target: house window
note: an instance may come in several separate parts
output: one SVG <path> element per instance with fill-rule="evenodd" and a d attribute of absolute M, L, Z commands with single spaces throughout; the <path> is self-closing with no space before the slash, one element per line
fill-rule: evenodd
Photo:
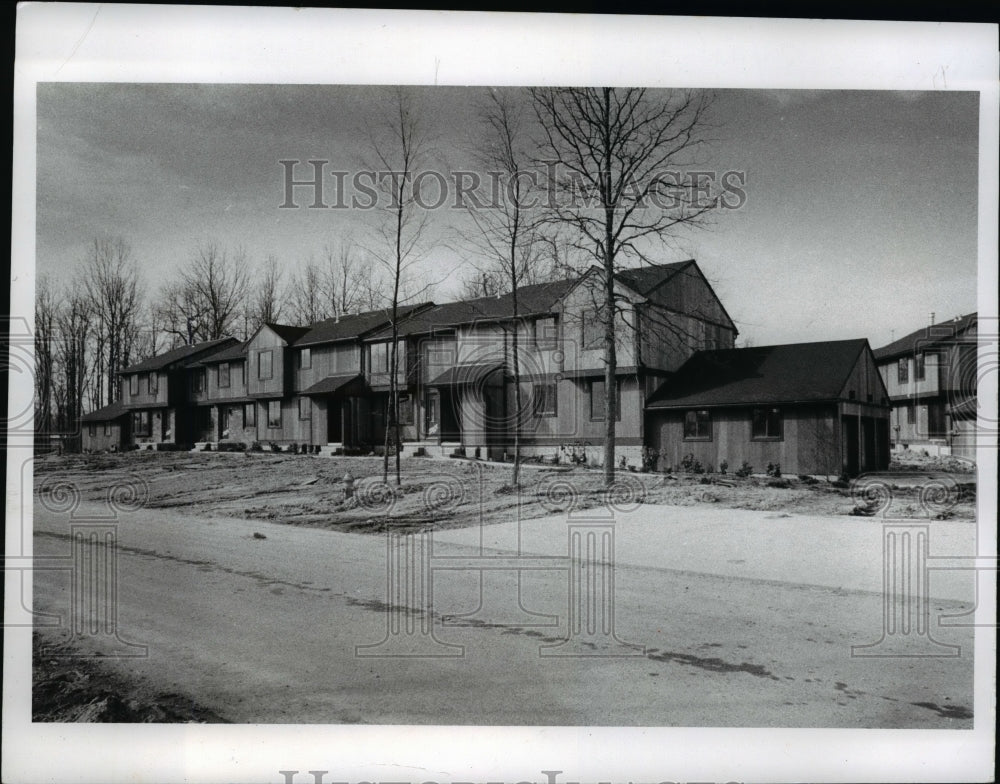
<path fill-rule="evenodd" d="M 243 410 L 244 427 L 255 427 L 255 403 L 248 403 L 244 405 Z"/>
<path fill-rule="evenodd" d="M 139 393 L 139 374 L 132 374 L 129 379 L 130 387 L 129 391 L 131 396 L 137 396 Z"/>
<path fill-rule="evenodd" d="M 601 346 L 604 338 L 604 326 L 596 310 L 586 310 L 581 313 L 582 323 L 582 349 L 593 349 Z"/>
<path fill-rule="evenodd" d="M 311 400 L 307 397 L 299 397 L 299 420 L 309 420 L 311 417 Z"/>
<path fill-rule="evenodd" d="M 245 375 L 246 371 L 246 362 L 242 361 L 238 363 L 239 371 L 239 382 L 241 385 L 245 385 L 246 381 Z"/>
<path fill-rule="evenodd" d="M 218 386 L 221 388 L 229 388 L 231 383 L 230 374 L 230 364 L 225 362 L 219 364 L 218 371 Z"/>
<path fill-rule="evenodd" d="M 915 380 L 920 381 L 925 379 L 925 355 L 921 353 L 915 355 Z"/>
<path fill-rule="evenodd" d="M 544 318 L 536 319 L 533 323 L 534 332 L 533 337 L 534 345 L 537 350 L 552 350 L 557 347 L 558 331 L 557 322 L 555 317 L 548 317 Z"/>
<path fill-rule="evenodd" d="M 782 440 L 782 418 L 780 408 L 755 408 L 752 414 L 752 438 L 762 440 Z"/>
<path fill-rule="evenodd" d="M 398 399 L 399 425 L 413 425 L 413 402 L 409 394 L 400 394 Z"/>
<path fill-rule="evenodd" d="M 557 416 L 558 410 L 557 405 L 557 387 L 556 383 L 536 383 L 533 388 L 534 410 L 537 417 L 553 417 Z"/>
<path fill-rule="evenodd" d="M 906 405 L 906 418 L 907 424 L 911 425 L 915 423 L 915 405 Z"/>
<path fill-rule="evenodd" d="M 281 400 L 270 400 L 268 403 L 268 408 L 267 413 L 268 419 L 267 424 L 268 428 L 281 428 Z"/>
<path fill-rule="evenodd" d="M 147 437 L 151 434 L 150 417 L 150 413 L 139 411 L 132 414 L 132 427 L 134 435 L 142 437 Z"/>
<path fill-rule="evenodd" d="M 300 352 L 300 369 L 311 369 L 311 348 L 303 348 Z"/>
<path fill-rule="evenodd" d="M 436 391 L 428 391 L 425 400 L 424 408 L 425 428 L 426 435 L 436 435 L 439 431 L 439 425 L 440 421 L 439 416 L 439 393 Z"/>
<path fill-rule="evenodd" d="M 200 393 L 204 391 L 205 379 L 205 369 L 194 370 L 191 379 L 191 388 L 193 393 Z"/>
<path fill-rule="evenodd" d="M 897 373 L 898 377 L 897 379 L 899 384 L 904 384 L 908 383 L 908 359 L 904 357 L 898 360 L 898 368 Z"/>
<path fill-rule="evenodd" d="M 104 435 L 106 436 L 110 436 L 111 434 L 111 423 L 109 422 L 105 422 L 104 425 Z"/>
<path fill-rule="evenodd" d="M 606 394 L 605 380 L 594 380 L 590 382 L 590 419 L 593 421 L 605 421 Z M 621 386 L 619 381 L 616 385 L 615 405 L 616 421 L 621 421 Z"/>
<path fill-rule="evenodd" d="M 230 411 L 228 406 L 221 406 L 219 409 L 219 425 L 222 436 L 225 437 L 229 437 L 229 431 Z"/>
<path fill-rule="evenodd" d="M 927 435 L 932 438 L 938 438 L 947 436 L 945 412 L 943 403 L 930 403 L 927 408 L 928 413 L 927 426 Z"/>
<path fill-rule="evenodd" d="M 96 435 L 96 425 L 92 424 L 90 424 L 88 429 L 89 431 L 89 436 L 91 437 L 95 437 Z"/>
<path fill-rule="evenodd" d="M 148 394 L 152 395 L 156 395 L 158 391 L 158 375 L 155 371 L 148 374 L 147 385 Z"/>
<path fill-rule="evenodd" d="M 690 410 L 685 413 L 684 426 L 684 440 L 711 440 L 712 436 L 712 430 L 711 415 L 708 410 Z"/>
<path fill-rule="evenodd" d="M 268 380 L 272 378 L 272 351 L 266 350 L 258 353 L 258 371 L 257 375 L 259 380 Z"/>
<path fill-rule="evenodd" d="M 389 370 L 389 362 L 390 360 L 388 343 L 375 343 L 368 346 L 368 352 L 367 365 L 369 373 L 387 373 Z"/>

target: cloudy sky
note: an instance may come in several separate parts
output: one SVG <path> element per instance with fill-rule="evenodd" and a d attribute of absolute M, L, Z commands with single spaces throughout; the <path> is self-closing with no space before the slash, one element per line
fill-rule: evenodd
<path fill-rule="evenodd" d="M 876 347 L 924 324 L 932 310 L 940 320 L 976 309 L 978 95 L 958 92 L 748 91 L 717 91 L 712 111 L 713 141 L 699 168 L 746 173 L 746 203 L 738 210 L 720 211 L 707 229 L 681 234 L 659 252 L 663 262 L 696 258 L 745 337 L 756 344 L 865 337 Z M 205 241 L 246 249 L 253 263 L 273 253 L 288 270 L 345 237 L 373 245 L 379 213 L 368 210 L 310 210 L 307 190 L 296 191 L 301 210 L 278 209 L 285 196 L 281 160 L 328 159 L 330 168 L 353 172 L 363 164 L 370 132 L 390 105 L 387 89 L 313 85 L 196 85 L 48 83 L 37 88 L 37 270 L 62 279 L 69 278 L 85 256 L 90 239 L 103 232 L 126 237 L 153 292 Z M 445 172 L 468 167 L 476 133 L 473 108 L 482 88 L 414 88 L 414 101 L 434 142 L 433 166 Z M 435 301 L 454 299 L 469 259 L 455 250 L 456 237 L 469 229 L 460 210 L 434 209 L 420 275 L 437 284 Z M 305 179 L 310 169 L 300 166 L 296 176 Z"/>

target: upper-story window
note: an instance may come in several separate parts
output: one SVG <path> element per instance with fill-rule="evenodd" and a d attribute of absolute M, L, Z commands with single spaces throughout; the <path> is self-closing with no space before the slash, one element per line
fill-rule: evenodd
<path fill-rule="evenodd" d="M 230 374 L 230 366 L 228 362 L 219 363 L 218 370 L 218 386 L 221 388 L 229 388 L 231 383 Z"/>
<path fill-rule="evenodd" d="M 925 380 L 925 356 L 922 352 L 915 355 L 915 367 L 914 372 L 915 380 L 920 381 Z"/>
<path fill-rule="evenodd" d="M 602 344 L 604 337 L 604 326 L 596 310 L 584 310 L 581 315 L 582 321 L 582 328 L 581 341 L 583 349 L 590 349 L 599 348 Z"/>
<path fill-rule="evenodd" d="M 191 388 L 193 393 L 200 393 L 204 391 L 205 385 L 205 369 L 203 368 L 194 371 L 191 377 Z"/>
<path fill-rule="evenodd" d="M 558 336 L 558 327 L 556 317 L 546 317 L 537 319 L 533 323 L 533 340 L 535 348 L 539 350 L 552 350 L 557 348 Z"/>
<path fill-rule="evenodd" d="M 137 396 L 139 393 L 139 374 L 132 374 L 129 378 L 129 392 L 131 396 Z"/>
<path fill-rule="evenodd" d="M 782 418 L 780 408 L 754 408 L 752 414 L 752 438 L 762 440 L 779 440 L 783 438 L 782 427 Z"/>
<path fill-rule="evenodd" d="M 155 371 L 148 374 L 147 383 L 147 390 L 149 395 L 156 395 L 158 391 L 158 375 Z"/>
<path fill-rule="evenodd" d="M 257 379 L 262 380 L 267 380 L 272 378 L 273 371 L 272 364 L 272 350 L 265 350 L 258 353 Z"/>
<path fill-rule="evenodd" d="M 386 373 L 389 369 L 389 343 L 375 343 L 368 345 L 367 350 L 368 354 L 366 364 L 369 373 Z"/>
<path fill-rule="evenodd" d="M 303 348 L 300 352 L 300 369 L 311 369 L 311 348 Z"/>
<path fill-rule="evenodd" d="M 899 384 L 908 384 L 909 374 L 908 358 L 904 357 L 898 360 L 897 379 Z"/>

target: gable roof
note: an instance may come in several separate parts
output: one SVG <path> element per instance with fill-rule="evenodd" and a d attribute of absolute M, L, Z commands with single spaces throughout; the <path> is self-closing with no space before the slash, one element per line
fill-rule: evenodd
<path fill-rule="evenodd" d="M 768 404 L 829 401 L 839 399 L 850 375 L 868 345 L 866 339 L 791 344 L 696 352 L 679 370 L 652 395 L 646 407 L 650 409 L 688 408 L 754 404 Z"/>
<path fill-rule="evenodd" d="M 615 274 L 616 279 L 628 286 L 641 295 L 645 296 L 672 278 L 682 270 L 696 262 L 692 259 L 686 261 L 664 264 L 651 264 L 638 268 L 622 270 Z"/>
<path fill-rule="evenodd" d="M 875 360 L 879 361 L 897 358 L 904 355 L 915 353 L 917 350 L 943 344 L 957 337 L 974 325 L 977 319 L 977 312 L 973 312 L 948 321 L 926 326 L 911 333 L 874 351 Z"/>
<path fill-rule="evenodd" d="M 232 343 L 238 343 L 237 339 L 230 337 L 226 337 L 191 345 L 182 346 L 146 359 L 125 368 L 119 372 L 123 374 L 165 369 L 169 366 L 199 357 L 211 349 L 227 346 Z"/>
<path fill-rule="evenodd" d="M 80 422 L 101 422 L 112 421 L 121 417 L 129 413 L 120 401 L 116 401 L 99 409 L 81 416 Z"/>
<path fill-rule="evenodd" d="M 381 327 L 391 321 L 391 307 L 357 314 L 343 316 L 338 319 L 332 318 L 321 321 L 306 329 L 305 333 L 295 342 L 296 346 L 306 346 L 333 342 L 360 337 L 373 330 Z M 409 318 L 415 312 L 432 307 L 433 303 L 427 302 L 410 305 L 402 305 L 397 308 L 397 320 Z"/>
<path fill-rule="evenodd" d="M 264 325 L 280 337 L 286 344 L 291 345 L 293 344 L 311 329 L 308 327 L 301 327 L 275 323 L 265 323 Z"/>

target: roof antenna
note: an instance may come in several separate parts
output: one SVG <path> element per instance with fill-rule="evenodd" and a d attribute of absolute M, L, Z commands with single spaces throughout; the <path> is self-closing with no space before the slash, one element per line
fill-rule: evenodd
<path fill-rule="evenodd" d="M 932 327 L 935 323 L 935 319 L 936 313 L 931 311 L 930 316 L 930 324 Z"/>

